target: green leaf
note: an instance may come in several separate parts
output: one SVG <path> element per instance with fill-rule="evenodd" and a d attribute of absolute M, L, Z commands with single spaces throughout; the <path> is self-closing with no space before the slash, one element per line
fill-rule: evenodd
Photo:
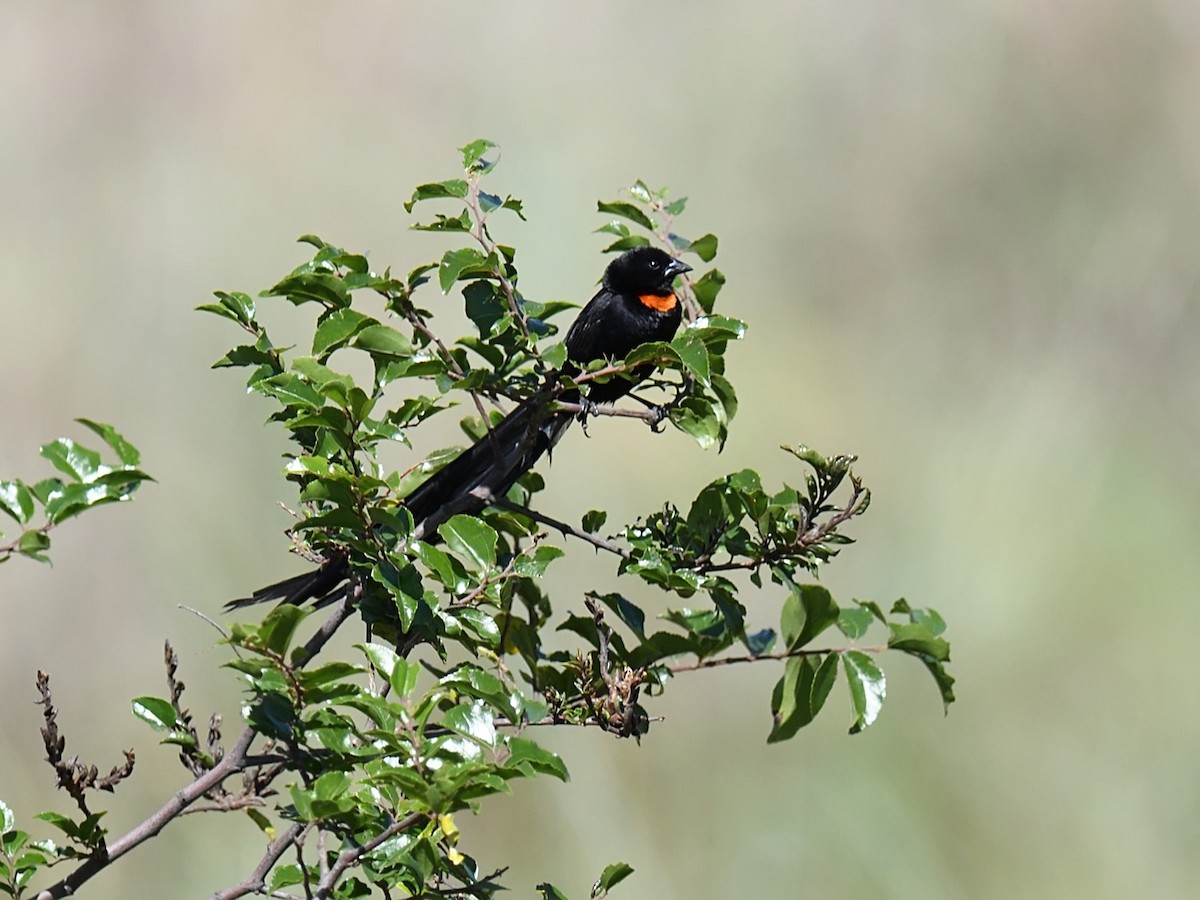
<path fill-rule="evenodd" d="M 829 591 L 819 584 L 794 585 L 793 591 L 785 601 L 781 617 L 781 629 L 787 649 L 794 650 L 806 646 L 811 640 L 838 621 L 840 612 Z"/>
<path fill-rule="evenodd" d="M 347 773 L 338 771 L 326 771 L 318 777 L 315 783 L 313 792 L 316 799 L 325 802 L 334 801 L 347 791 L 352 783 L 350 777 Z"/>
<path fill-rule="evenodd" d="M 927 608 L 925 609 L 913 609 L 910 614 L 913 622 L 923 626 L 933 635 L 941 635 L 946 629 L 946 623 L 939 613 L 935 610 Z"/>
<path fill-rule="evenodd" d="M 559 756 L 543 748 L 535 742 L 527 738 L 513 736 L 505 739 L 505 745 L 509 752 L 509 756 L 506 762 L 506 766 L 520 769 L 530 774 L 535 773 L 548 774 L 564 782 L 569 781 L 569 775 L 566 767 Z"/>
<path fill-rule="evenodd" d="M 405 211 L 411 213 L 416 203 L 427 199 L 446 198 L 465 199 L 468 193 L 468 183 L 462 179 L 455 179 L 442 182 L 422 184 L 416 188 L 410 200 L 404 204 Z"/>
<path fill-rule="evenodd" d="M 493 616 L 481 609 L 469 607 L 465 607 L 454 611 L 453 616 L 458 622 L 472 632 L 489 646 L 497 646 L 500 636 L 500 630 Z"/>
<path fill-rule="evenodd" d="M 830 653 L 789 658 L 785 665 L 785 674 L 775 686 L 772 697 L 773 726 L 767 743 L 776 743 L 791 739 L 802 727 L 811 723 L 824 704 L 831 690 L 837 674 L 837 654 Z"/>
<path fill-rule="evenodd" d="M 482 338 L 490 336 L 496 323 L 507 315 L 507 307 L 497 287 L 488 281 L 476 281 L 464 288 L 463 292 L 466 314 L 476 326 Z M 497 358 L 502 361 L 502 353 Z"/>
<path fill-rule="evenodd" d="M 50 538 L 43 532 L 36 530 L 27 530 L 21 534 L 17 544 L 17 552 L 32 559 L 42 562 L 49 562 L 44 552 L 50 547 Z"/>
<path fill-rule="evenodd" d="M 621 252 L 638 247 L 647 246 L 651 243 L 649 239 L 641 235 L 634 234 L 620 239 L 605 246 L 602 252 L 607 253 Z"/>
<path fill-rule="evenodd" d="M 364 652 L 373 668 L 390 681 L 397 664 L 401 659 L 393 649 L 384 645 L 371 642 L 354 644 L 354 646 Z"/>
<path fill-rule="evenodd" d="M 496 732 L 492 711 L 488 705 L 481 700 L 475 700 L 470 703 L 457 705 L 446 712 L 442 721 L 443 726 L 461 735 L 488 747 L 496 747 Z"/>
<path fill-rule="evenodd" d="M 366 351 L 374 358 L 391 358 L 402 359 L 412 357 L 414 350 L 408 337 L 396 329 L 381 323 L 375 323 L 365 327 L 357 334 L 352 343 L 355 348 Z"/>
<path fill-rule="evenodd" d="M 249 295 L 239 292 L 230 293 L 218 291 L 214 294 L 219 300 L 219 304 L 205 304 L 195 307 L 200 311 L 207 311 L 234 321 L 241 325 L 248 326 L 254 321 L 255 313 L 255 302 Z"/>
<path fill-rule="evenodd" d="M 274 608 L 263 620 L 259 628 L 259 637 L 264 647 L 281 656 L 285 654 L 299 625 L 312 611 L 293 604 L 283 604 Z"/>
<path fill-rule="evenodd" d="M 604 893 L 633 873 L 634 869 L 625 862 L 618 862 L 607 866 L 602 873 L 593 890 L 593 896 L 598 896 L 597 891 Z"/>
<path fill-rule="evenodd" d="M 312 346 L 313 355 L 319 357 L 336 348 L 344 345 L 350 338 L 364 327 L 378 321 L 371 317 L 347 307 L 335 310 L 321 318 L 314 335 Z"/>
<path fill-rule="evenodd" d="M 62 438 L 40 447 L 40 454 L 52 463 L 55 468 L 78 481 L 87 482 L 108 469 L 102 465 L 100 454 L 67 438 Z"/>
<path fill-rule="evenodd" d="M 616 215 L 634 222 L 650 231 L 655 231 L 655 224 L 639 207 L 631 203 L 620 201 L 605 202 L 600 200 L 597 205 L 598 212 Z"/>
<path fill-rule="evenodd" d="M 384 586 L 395 604 L 396 616 L 388 616 L 392 622 L 398 616 L 402 629 L 408 631 L 420 610 L 423 597 L 423 586 L 419 573 L 411 564 L 398 568 L 386 560 L 372 567 L 370 576 L 373 581 Z"/>
<path fill-rule="evenodd" d="M 687 370 L 703 385 L 708 386 L 710 373 L 710 362 L 708 350 L 702 340 L 694 332 L 686 331 L 670 344 Z"/>
<path fill-rule="evenodd" d="M 477 573 L 487 573 L 495 567 L 496 559 L 496 547 L 498 536 L 495 530 L 478 518 L 460 514 L 452 517 L 438 528 L 438 532 L 446 542 L 448 548 L 454 553 L 468 561 L 472 570 Z"/>
<path fill-rule="evenodd" d="M 594 533 L 604 526 L 607 519 L 607 511 L 603 510 L 590 510 L 582 517 L 582 530 L 590 534 Z"/>
<path fill-rule="evenodd" d="M 846 651 L 842 656 L 843 667 L 849 684 L 853 710 L 855 718 L 850 730 L 850 734 L 856 734 L 873 724 L 881 711 L 886 692 L 886 680 L 884 675 L 869 655 L 860 651 Z"/>
<path fill-rule="evenodd" d="M 840 631 L 852 640 L 860 639 L 867 631 L 874 620 L 871 610 L 864 607 L 859 606 L 852 608 L 845 608 L 840 610 L 837 624 Z"/>
<path fill-rule="evenodd" d="M 253 390 L 275 398 L 287 406 L 298 406 L 305 409 L 317 409 L 324 405 L 325 399 L 317 390 L 293 373 L 284 373 L 256 381 L 253 385 Z"/>
<path fill-rule="evenodd" d="M 708 233 L 695 240 L 690 242 L 690 251 L 695 253 L 706 263 L 711 261 L 717 255 L 718 240 L 715 235 Z"/>
<path fill-rule="evenodd" d="M 266 368 L 268 374 L 277 374 L 281 371 L 279 357 L 270 351 L 257 345 L 241 345 L 233 348 L 223 356 L 212 364 L 212 368 L 257 366 Z"/>
<path fill-rule="evenodd" d="M 702 449 L 709 449 L 719 443 L 722 431 L 721 422 L 713 405 L 701 397 L 691 396 L 682 403 L 671 408 L 669 418 L 673 425 L 693 438 Z"/>
<path fill-rule="evenodd" d="M 943 704 L 944 712 L 948 713 L 949 706 L 956 700 L 953 690 L 955 679 L 946 671 L 943 663 L 928 658 L 922 657 L 923 662 L 933 678 L 939 690 Z"/>
<path fill-rule="evenodd" d="M 177 712 L 169 701 L 158 697 L 145 696 L 134 699 L 131 703 L 133 713 L 136 717 L 145 722 L 157 731 L 168 731 L 175 728 L 178 723 Z"/>
<path fill-rule="evenodd" d="M 114 451 L 123 464 L 130 466 L 137 466 L 140 462 L 140 452 L 110 425 L 85 418 L 77 418 L 76 421 L 88 428 L 101 437 Z"/>
<path fill-rule="evenodd" d="M 299 866 L 294 864 L 278 865 L 272 869 L 266 887 L 270 892 L 279 892 L 283 888 L 302 883 L 304 876 Z M 270 834 L 273 829 L 268 820 L 263 817 L 268 824 L 268 829 L 263 829 Z M 247 811 L 251 813 L 257 813 L 256 809 Z"/>
<path fill-rule="evenodd" d="M 448 293 L 463 273 L 473 270 L 485 269 L 487 261 L 483 254 L 472 248 L 463 248 L 446 252 L 440 262 L 438 272 L 440 285 L 443 293 Z"/>
<path fill-rule="evenodd" d="M 705 313 L 711 313 L 718 295 L 725 283 L 726 278 L 719 270 L 714 268 L 705 273 L 698 279 L 692 283 L 692 290 Z"/>
<path fill-rule="evenodd" d="M 630 630 L 641 640 L 645 640 L 645 614 L 643 610 L 620 594 L 614 593 L 602 594 L 597 598 L 611 609 Z"/>
<path fill-rule="evenodd" d="M 567 351 L 564 343 L 560 341 L 555 343 L 541 352 L 541 355 L 546 364 L 555 369 L 560 369 L 565 365 L 567 358 Z"/>
<path fill-rule="evenodd" d="M 550 563 L 554 560 L 563 556 L 564 552 L 561 548 L 546 544 L 540 544 L 531 551 L 518 556 L 514 563 L 514 568 L 517 574 L 523 577 L 542 577 Z"/>
<path fill-rule="evenodd" d="M 36 509 L 33 495 L 21 481 L 0 481 L 0 509 L 22 525 L 28 523 L 32 517 Z"/>
<path fill-rule="evenodd" d="M 536 886 L 536 890 L 541 894 L 542 900 L 569 900 L 565 894 L 553 885 L 549 883 L 543 883 Z"/>
<path fill-rule="evenodd" d="M 462 161 L 463 167 L 466 171 L 483 173 L 493 169 L 496 163 L 483 160 L 483 156 L 487 151 L 499 147 L 493 142 L 483 138 L 472 141 L 459 149 L 462 154 Z"/>
<path fill-rule="evenodd" d="M 398 659 L 396 665 L 389 676 L 389 683 L 398 697 L 407 697 L 415 691 L 418 678 L 421 670 L 419 665 L 402 659 Z"/>
<path fill-rule="evenodd" d="M 890 636 L 888 642 L 888 648 L 915 655 L 922 656 L 941 662 L 949 662 L 950 648 L 948 641 L 931 633 L 924 625 L 915 623 L 907 624 L 889 623 Z"/>
<path fill-rule="evenodd" d="M 351 305 L 350 287 L 342 277 L 329 271 L 327 266 L 315 272 L 311 266 L 305 266 L 281 280 L 267 292 L 269 296 L 282 296 L 295 306 L 313 302 L 329 308 L 339 308 Z"/>

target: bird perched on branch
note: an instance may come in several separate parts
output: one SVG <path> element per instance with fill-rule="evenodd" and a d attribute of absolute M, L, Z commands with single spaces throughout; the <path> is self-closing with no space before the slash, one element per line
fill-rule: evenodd
<path fill-rule="evenodd" d="M 505 494 L 558 440 L 577 414 L 557 408 L 553 401 L 582 405 L 583 412 L 598 404 L 611 404 L 651 374 L 652 367 L 646 365 L 628 374 L 590 383 L 584 398 L 575 387 L 544 398 L 536 397 L 520 405 L 479 439 L 403 499 L 414 521 L 414 537 L 435 540 L 437 527 L 457 513 L 475 514 Z M 692 269 L 660 249 L 646 246 L 627 251 L 607 265 L 600 289 L 579 314 L 564 338 L 568 362 L 562 373 L 572 377 L 593 361 L 605 359 L 619 361 L 641 344 L 672 339 L 681 321 L 682 310 L 673 286 L 676 277 Z M 327 561 L 318 568 L 258 590 L 250 597 L 229 602 L 227 610 L 272 601 L 300 604 L 310 600 L 320 606 L 340 599 L 351 568 L 343 555 Z"/>

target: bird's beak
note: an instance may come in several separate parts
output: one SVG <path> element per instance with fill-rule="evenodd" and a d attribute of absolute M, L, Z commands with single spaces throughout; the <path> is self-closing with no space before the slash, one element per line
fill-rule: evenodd
<path fill-rule="evenodd" d="M 669 278 L 672 279 L 681 274 L 692 271 L 692 267 L 681 260 L 677 259 L 672 259 L 666 267 L 666 273 Z"/>

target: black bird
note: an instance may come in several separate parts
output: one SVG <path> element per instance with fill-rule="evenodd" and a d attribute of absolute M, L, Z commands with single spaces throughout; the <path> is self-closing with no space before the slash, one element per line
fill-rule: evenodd
<path fill-rule="evenodd" d="M 573 413 L 556 409 L 548 400 L 535 398 L 520 405 L 471 446 L 411 492 L 403 501 L 413 517 L 415 537 L 436 540 L 436 528 L 456 513 L 475 514 L 501 496 L 555 444 L 574 418 Z M 672 285 L 676 277 L 692 268 L 656 247 L 638 247 L 626 252 L 607 265 L 600 290 L 580 312 L 564 339 L 568 360 L 563 373 L 573 377 L 587 364 L 600 359 L 620 360 L 641 344 L 672 339 L 681 321 L 681 307 Z M 296 604 L 312 599 L 318 606 L 338 600 L 350 569 L 345 556 L 327 560 L 320 568 L 257 590 L 252 596 L 226 603 L 227 610 L 274 600 Z M 624 377 L 616 375 L 603 382 L 591 382 L 582 401 L 578 388 L 560 392 L 555 399 L 569 403 L 610 404 L 652 373 L 649 365 Z"/>

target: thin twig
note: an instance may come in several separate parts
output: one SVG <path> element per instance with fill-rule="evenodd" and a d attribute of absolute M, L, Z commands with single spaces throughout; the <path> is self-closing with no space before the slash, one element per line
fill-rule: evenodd
<path fill-rule="evenodd" d="M 492 505 L 526 516 L 540 523 L 556 529 L 566 535 L 573 536 L 592 544 L 598 548 L 602 549 L 626 559 L 632 558 L 629 551 L 607 540 L 545 515 L 530 508 L 513 502 L 503 497 L 493 497 Z"/>
<path fill-rule="evenodd" d="M 38 894 L 38 900 L 55 900 L 75 894 L 81 886 L 116 860 L 159 833 L 185 810 L 232 775 L 245 770 L 248 750 L 258 733 L 253 727 L 247 727 L 215 766 L 179 790 L 153 814 L 120 837 L 108 844 L 106 855 L 90 857 L 63 879 Z M 304 646 L 304 662 L 314 658 L 353 611 L 353 605 L 347 596 L 334 606 L 331 614 Z"/>
<path fill-rule="evenodd" d="M 701 660 L 692 663 L 680 664 L 667 667 L 668 671 L 675 673 L 704 670 L 728 665 L 757 662 L 767 660 L 784 660 L 795 657 L 818 656 L 835 653 L 840 654 L 852 649 L 866 653 L 879 654 L 888 650 L 888 646 L 873 646 L 868 647 L 809 649 L 799 649 L 754 655 L 747 655 Z"/>
<path fill-rule="evenodd" d="M 232 900 L 249 894 L 262 893 L 267 875 L 289 847 L 301 844 L 312 827 L 312 823 L 303 824 L 293 823 L 268 845 L 266 852 L 249 876 L 240 883 L 213 895 L 213 900 Z"/>
<path fill-rule="evenodd" d="M 350 866 L 394 836 L 417 825 L 428 817 L 423 813 L 412 813 L 402 819 L 395 821 L 374 838 L 359 847 L 350 848 L 341 853 L 320 880 L 313 896 L 319 900 L 330 897 L 339 879 Z"/>

